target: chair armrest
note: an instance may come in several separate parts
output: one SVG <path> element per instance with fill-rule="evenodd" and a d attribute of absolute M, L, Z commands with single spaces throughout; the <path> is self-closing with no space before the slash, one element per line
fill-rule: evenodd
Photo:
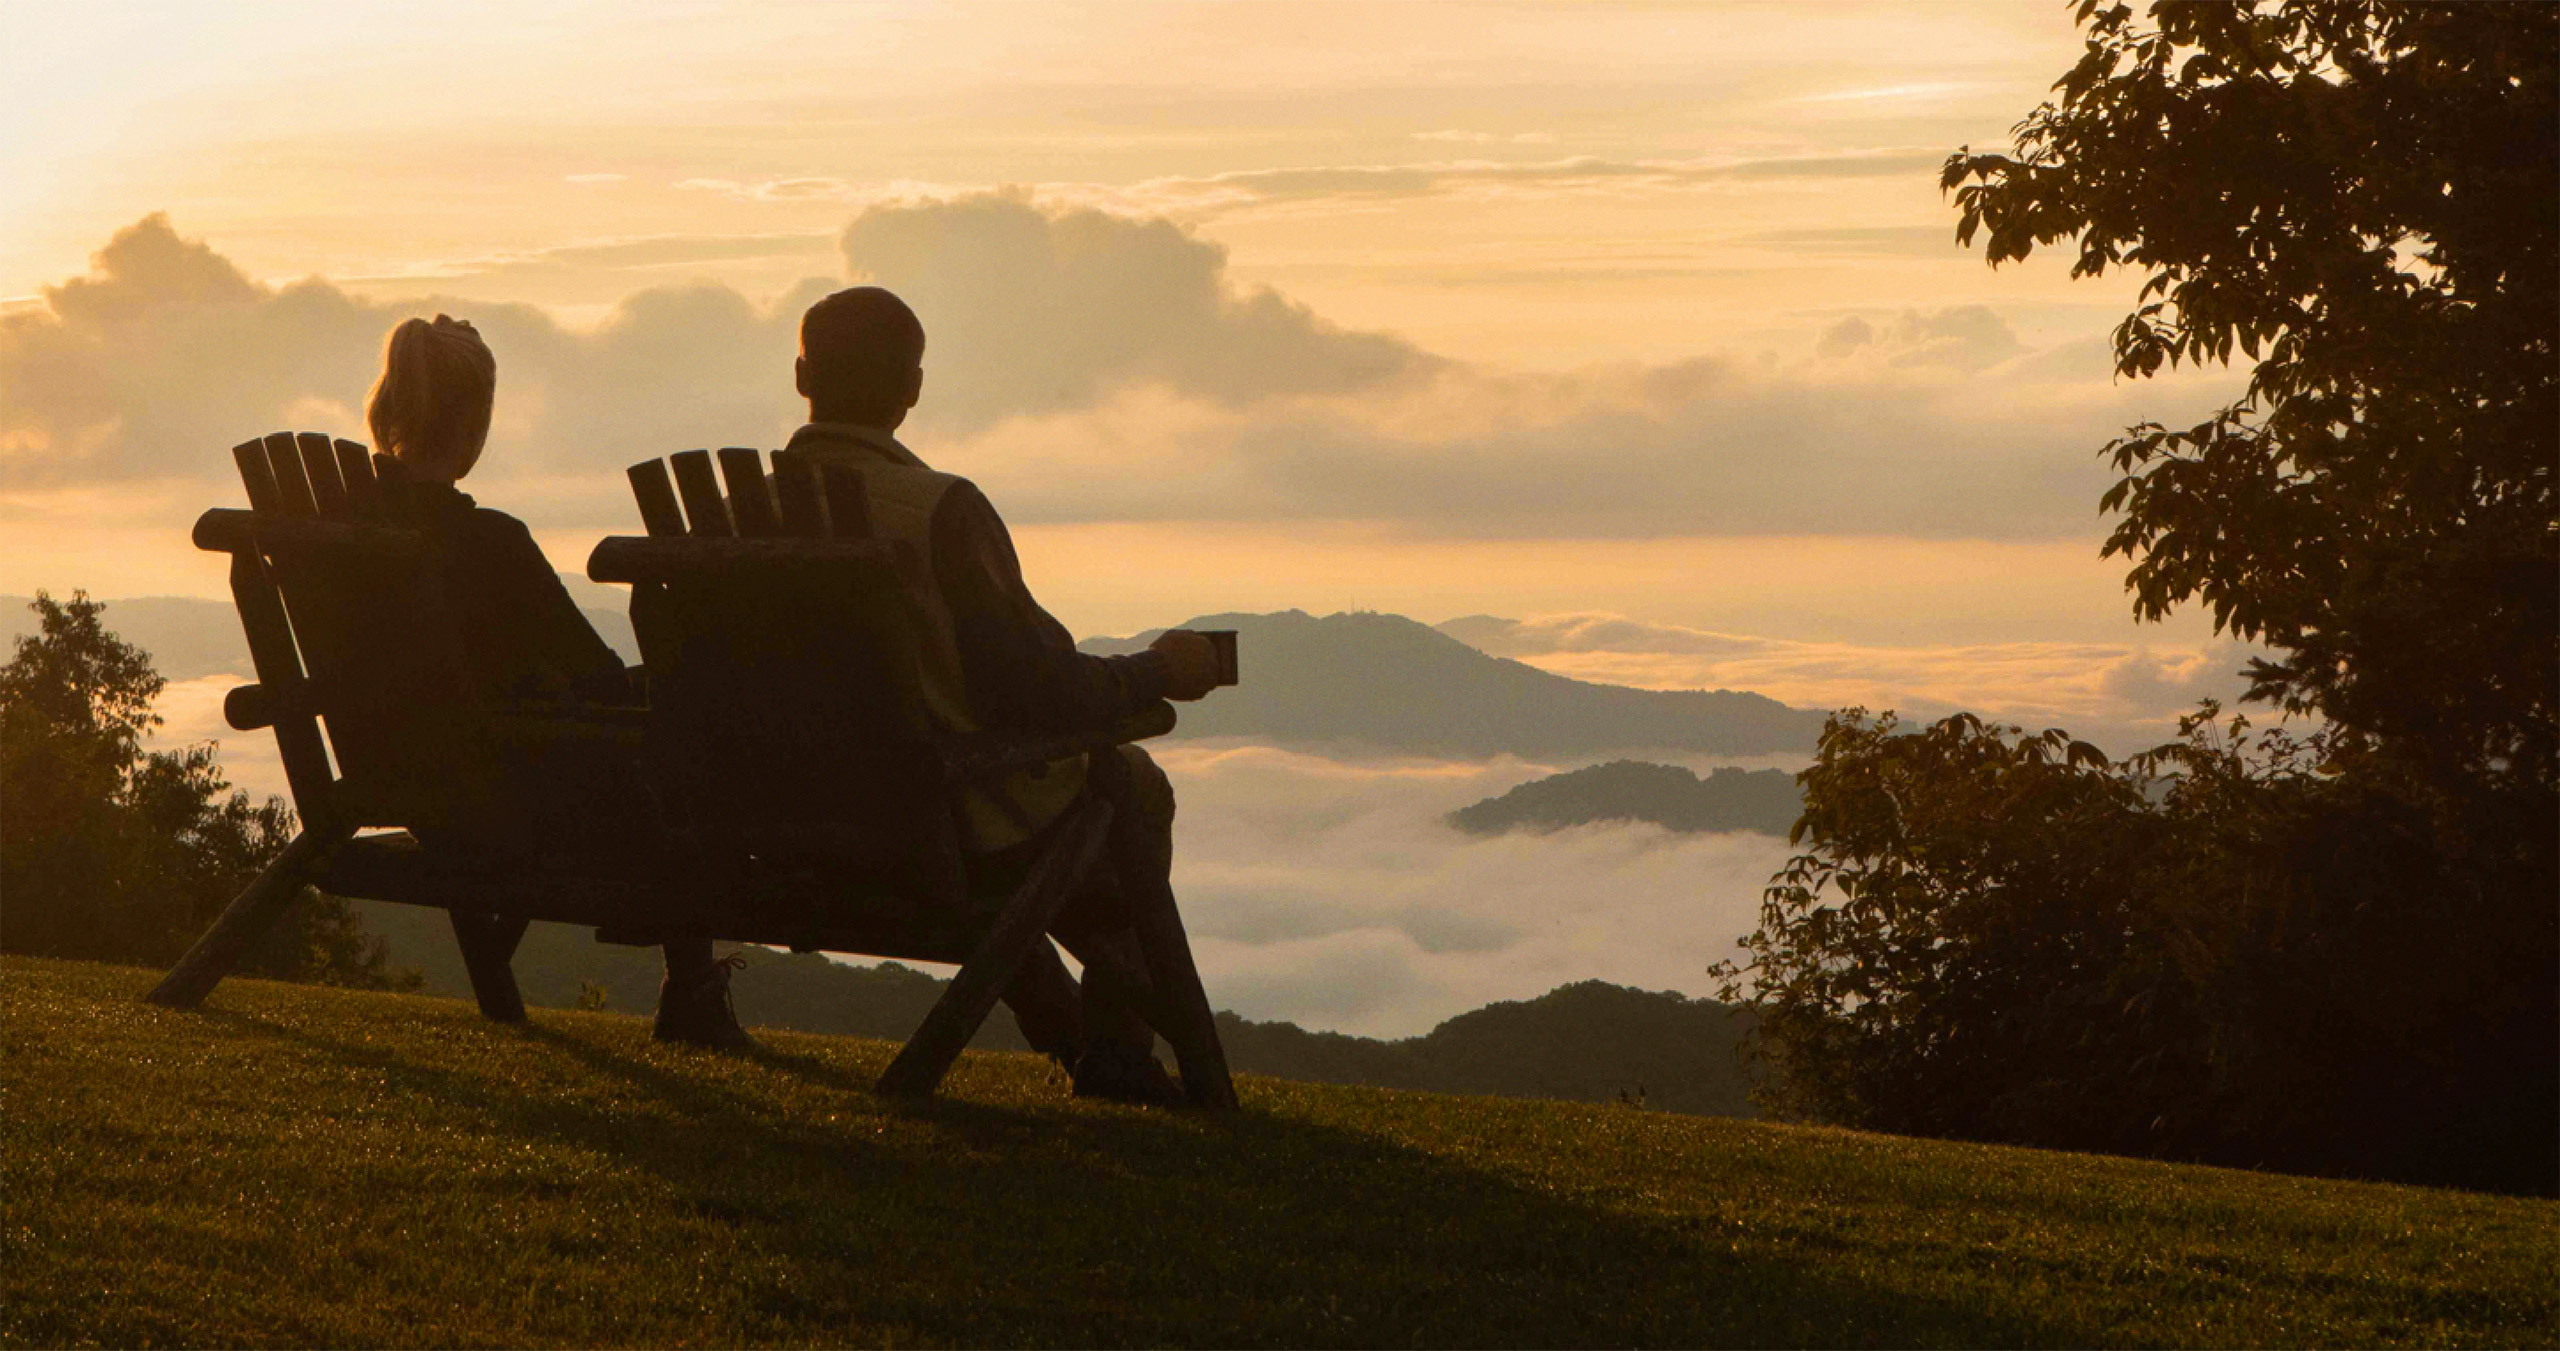
<path fill-rule="evenodd" d="M 1178 719 L 1171 704 L 1160 701 L 1107 728 L 1088 732 L 1029 737 L 1005 737 L 988 734 L 953 738 L 944 743 L 945 781 L 962 782 L 996 777 L 1078 755 L 1164 735 L 1173 730 Z"/>

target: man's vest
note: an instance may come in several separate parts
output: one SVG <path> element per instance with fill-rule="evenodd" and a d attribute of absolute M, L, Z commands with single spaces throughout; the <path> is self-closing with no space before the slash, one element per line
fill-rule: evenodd
<path fill-rule="evenodd" d="M 963 480 L 928 468 L 892 436 L 872 428 L 818 422 L 804 427 L 792 437 L 789 448 L 860 473 L 869 499 L 875 531 L 881 539 L 908 542 L 925 573 L 915 597 L 923 695 L 930 710 L 947 730 L 961 734 L 982 730 L 968 703 L 954 620 L 937 574 L 930 529 L 944 494 Z M 964 789 L 961 805 L 965 843 L 974 852 L 993 852 L 1020 842 L 1062 814 L 1084 787 L 1087 761 L 1080 755 L 988 785 Z"/>

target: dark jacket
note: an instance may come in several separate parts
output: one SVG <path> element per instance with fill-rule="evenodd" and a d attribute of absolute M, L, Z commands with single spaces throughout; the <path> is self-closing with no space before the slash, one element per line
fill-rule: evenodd
<path fill-rule="evenodd" d="M 608 705 L 638 702 L 625 665 L 580 612 L 525 525 L 506 513 L 477 506 L 470 496 L 448 485 L 419 483 L 411 491 L 426 526 L 441 537 L 445 590 L 485 697 L 493 699 L 569 698 Z"/>

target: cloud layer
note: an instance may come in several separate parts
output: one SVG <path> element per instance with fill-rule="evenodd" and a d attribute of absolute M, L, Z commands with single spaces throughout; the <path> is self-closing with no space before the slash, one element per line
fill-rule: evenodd
<path fill-rule="evenodd" d="M 2151 646 L 2114 643 L 2044 642 L 1911 646 L 1798 641 L 1645 622 L 1609 613 L 1579 613 L 1512 619 L 1476 615 L 1442 624 L 1440 629 L 1482 650 L 1575 678 L 1658 689 L 1738 687 L 1803 707 L 1896 709 L 1908 719 L 1933 718 L 1962 709 L 2036 729 L 2060 725 L 2121 755 L 2172 739 L 2178 717 L 2207 697 L 2234 704 L 2247 683 L 2238 673 L 2255 650 L 2237 642 Z"/>
<path fill-rule="evenodd" d="M 913 437 L 931 458 L 981 479 L 1016 521 L 1349 521 L 1431 534 L 1561 538 L 1781 534 L 2055 538 L 2092 534 L 2104 474 L 2088 451 L 2134 416 L 2127 393 L 2024 347 L 1998 314 L 1984 307 L 1843 318 L 1815 352 L 1790 360 L 1719 357 L 1530 374 L 1441 359 L 1389 334 L 1344 330 L 1276 292 L 1236 286 L 1220 246 L 1172 223 L 986 194 L 865 208 L 840 235 L 845 276 L 890 284 L 914 303 L 928 325 L 927 393 Z M 663 286 L 630 294 L 591 329 L 572 329 L 528 306 L 363 300 L 324 280 L 265 286 L 155 215 L 117 234 L 86 276 L 47 290 L 43 306 L 0 316 L 0 491 L 226 474 L 223 445 L 283 425 L 356 433 L 382 334 L 402 318 L 447 307 L 477 320 L 500 357 L 498 426 L 476 485 L 548 526 L 611 526 L 625 516 L 614 471 L 634 460 L 696 445 L 775 444 L 798 418 L 787 380 L 799 310 L 842 280 L 815 277 L 766 305 L 718 285 Z M 804 237 L 576 245 L 654 264 L 745 248 L 802 249 Z"/>

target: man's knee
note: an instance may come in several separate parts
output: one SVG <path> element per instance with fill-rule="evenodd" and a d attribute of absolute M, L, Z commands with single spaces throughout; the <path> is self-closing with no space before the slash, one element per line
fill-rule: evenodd
<path fill-rule="evenodd" d="M 1125 744 L 1116 748 L 1126 777 L 1125 802 L 1144 821 L 1168 833 L 1176 813 L 1175 794 L 1169 779 L 1144 748 L 1134 744 Z"/>

